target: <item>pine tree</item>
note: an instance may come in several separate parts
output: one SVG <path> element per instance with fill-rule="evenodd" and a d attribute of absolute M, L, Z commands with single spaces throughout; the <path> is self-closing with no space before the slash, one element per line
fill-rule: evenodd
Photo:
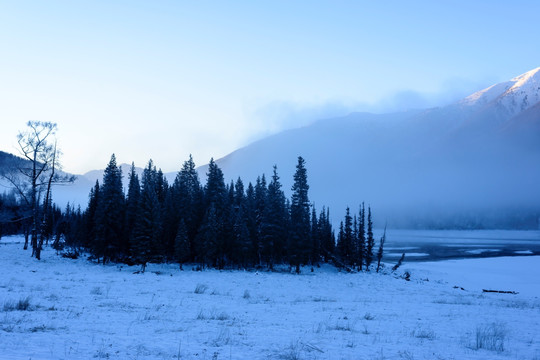
<path fill-rule="evenodd" d="M 358 220 L 356 215 L 354 215 L 353 219 L 352 232 L 351 253 L 351 265 L 356 266 L 358 269 L 359 246 L 359 231 Z"/>
<path fill-rule="evenodd" d="M 352 263 L 352 242 L 353 237 L 352 218 L 350 214 L 350 209 L 347 207 L 343 225 L 343 232 L 341 240 L 340 249 L 340 254 L 344 262 L 349 265 Z"/>
<path fill-rule="evenodd" d="M 134 230 L 136 222 L 139 203 L 140 197 L 140 184 L 138 175 L 135 170 L 135 166 L 133 162 L 131 168 L 129 175 L 128 191 L 126 199 L 126 212 L 125 229 L 127 242 L 127 246 L 131 251 L 131 245 L 133 242 Z"/>
<path fill-rule="evenodd" d="M 224 181 L 224 177 L 222 171 L 218 166 L 212 158 L 209 164 L 207 176 L 207 180 L 204 191 L 205 197 L 205 201 L 208 207 L 213 203 L 216 208 L 216 211 L 223 211 L 226 203 L 225 199 L 226 195 L 226 187 Z"/>
<path fill-rule="evenodd" d="M 325 262 L 329 261 L 330 257 L 335 251 L 335 239 L 329 217 L 330 217 L 329 209 L 325 209 L 324 206 L 319 217 L 319 231 L 321 238 L 321 247 Z"/>
<path fill-rule="evenodd" d="M 187 232 L 187 228 L 185 224 L 183 219 L 181 219 L 178 226 L 177 233 L 175 237 L 174 248 L 174 256 L 175 260 L 179 263 L 181 269 L 183 270 L 183 264 L 189 260 L 190 256 L 190 245 Z"/>
<path fill-rule="evenodd" d="M 359 214 L 358 235 L 357 261 L 358 265 L 358 270 L 362 272 L 364 261 L 366 257 L 366 247 L 365 224 L 365 208 L 364 203 L 362 203 Z"/>
<path fill-rule="evenodd" d="M 231 183 L 231 188 L 234 188 L 234 192 L 229 191 L 229 195 L 231 198 L 231 211 L 230 215 L 233 222 L 233 227 L 232 232 L 233 236 L 231 254 L 231 260 L 245 268 L 253 264 L 252 259 L 253 261 L 252 253 L 253 253 L 251 237 L 250 236 L 248 222 L 248 217 L 246 214 L 246 197 L 242 180 L 238 178 L 235 184 Z"/>
<path fill-rule="evenodd" d="M 161 210 L 156 187 L 156 170 L 151 159 L 144 170 L 142 180 L 142 186 L 137 214 L 136 225 L 134 231 L 134 240 L 132 246 L 132 251 L 135 261 L 142 265 L 142 271 L 145 272 L 146 264 L 159 254 L 162 228 L 161 215 Z"/>
<path fill-rule="evenodd" d="M 375 241 L 373 235 L 373 226 L 370 207 L 368 207 L 367 226 L 367 230 L 366 251 L 366 269 L 369 271 L 370 266 L 373 260 L 373 250 L 375 243 Z"/>
<path fill-rule="evenodd" d="M 218 218 L 215 204 L 212 202 L 209 207 L 201 225 L 197 238 L 197 243 L 200 248 L 198 252 L 201 257 L 200 262 L 209 266 L 217 267 L 218 266 L 222 252 L 222 243 L 220 237 L 222 232 L 221 225 Z"/>
<path fill-rule="evenodd" d="M 203 193 L 194 161 L 190 154 L 189 160 L 185 161 L 180 171 L 177 175 L 171 188 L 170 211 L 169 221 L 173 221 L 172 226 L 177 228 L 181 219 L 185 222 L 186 228 L 190 246 L 190 260 L 194 260 L 197 255 L 196 250 L 195 240 L 204 215 Z"/>
<path fill-rule="evenodd" d="M 268 249 L 269 245 L 264 243 L 264 240 L 262 236 L 262 226 L 264 211 L 266 205 L 267 193 L 266 179 L 263 173 L 262 177 L 258 177 L 256 181 L 255 189 L 255 216 L 256 228 L 254 236 L 255 240 L 255 250 L 257 254 L 258 259 L 262 260 L 264 249 Z"/>
<path fill-rule="evenodd" d="M 337 251 L 338 255 L 343 256 L 342 254 L 345 252 L 344 247 L 345 249 L 344 242 L 344 228 L 343 221 L 340 221 L 340 223 L 337 240 Z"/>
<path fill-rule="evenodd" d="M 261 241 L 263 245 L 262 250 L 262 255 L 268 267 L 272 269 L 276 262 L 282 261 L 283 249 L 285 245 L 287 216 L 285 204 L 285 196 L 281 188 L 281 184 L 277 172 L 277 166 L 273 167 L 273 175 L 268 187 L 266 195 L 266 202 L 263 208 L 260 233 Z"/>
<path fill-rule="evenodd" d="M 250 241 L 250 246 L 251 252 L 249 256 L 251 263 L 255 264 L 259 264 L 261 260 L 260 254 L 258 250 L 258 239 L 259 235 L 257 225 L 256 215 L 256 210 L 255 189 L 252 183 L 250 182 L 247 187 L 245 201 L 245 210 L 244 215 L 246 219 L 246 225 L 248 230 Z"/>
<path fill-rule="evenodd" d="M 291 233 L 289 239 L 289 263 L 296 268 L 296 272 L 300 273 L 300 264 L 306 263 L 310 252 L 310 205 L 308 197 L 309 186 L 307 182 L 307 172 L 305 166 L 305 162 L 302 157 L 298 157 L 298 162 L 296 167 L 296 171 L 294 175 L 294 183 L 292 187 L 293 194 L 291 200 Z"/>
<path fill-rule="evenodd" d="M 122 185 L 122 174 L 121 169 L 117 166 L 115 154 L 113 154 L 109 163 L 104 172 L 103 179 L 103 184 L 100 189 L 100 193 L 98 200 L 96 214 L 96 221 L 95 254 L 98 258 L 102 257 L 104 263 L 119 256 L 127 251 L 123 246 L 124 229 L 125 203 Z"/>
<path fill-rule="evenodd" d="M 245 205 L 245 196 L 244 185 L 242 180 L 239 176 L 235 184 L 235 188 L 234 205 L 240 207 L 246 206 Z"/>
<path fill-rule="evenodd" d="M 90 191 L 88 204 L 83 216 L 83 221 L 85 226 L 84 237 L 80 240 L 83 246 L 89 249 L 92 253 L 96 253 L 96 249 L 94 249 L 96 234 L 96 215 L 100 191 L 100 185 L 98 179 L 93 187 Z"/>
<path fill-rule="evenodd" d="M 207 177 L 207 182 L 205 186 L 205 201 L 208 209 L 200 231 L 205 233 L 201 238 L 204 242 L 201 247 L 205 253 L 203 255 L 204 259 L 211 260 L 212 265 L 221 269 L 225 266 L 226 260 L 226 252 L 230 238 L 224 226 L 228 210 L 227 205 L 227 194 L 222 171 L 215 162 L 211 159 L 208 170 Z"/>
<path fill-rule="evenodd" d="M 384 245 L 386 238 L 386 227 L 385 227 L 383 235 L 380 240 L 379 246 L 377 254 L 377 265 L 376 272 L 378 273 L 381 266 L 382 256 L 383 258 Z"/>
<path fill-rule="evenodd" d="M 311 249 L 310 260 L 311 264 L 318 264 L 321 254 L 321 250 L 320 246 L 321 242 L 320 235 L 316 210 L 315 206 L 313 206 L 311 216 L 311 232 L 310 236 L 311 240 Z"/>
<path fill-rule="evenodd" d="M 244 208 L 240 206 L 236 208 L 233 229 L 234 239 L 234 245 L 237 250 L 234 253 L 234 260 L 236 260 L 236 263 L 240 265 L 244 268 L 246 268 L 252 264 L 252 256 L 251 258 L 252 251 L 251 247 L 252 243 L 250 237 L 247 223 L 247 219 L 244 214 Z"/>

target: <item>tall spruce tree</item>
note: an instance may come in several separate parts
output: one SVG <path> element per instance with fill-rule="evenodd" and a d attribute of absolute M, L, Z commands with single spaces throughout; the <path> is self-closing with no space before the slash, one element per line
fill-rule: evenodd
<path fill-rule="evenodd" d="M 373 235 L 373 225 L 372 221 L 371 210 L 369 206 L 368 208 L 367 223 L 367 228 L 366 251 L 366 270 L 370 271 L 369 270 L 371 264 L 373 260 L 373 250 L 375 243 L 375 241 Z"/>
<path fill-rule="evenodd" d="M 225 266 L 226 260 L 226 251 L 229 246 L 228 241 L 230 238 L 226 232 L 224 226 L 228 211 L 227 192 L 222 171 L 212 158 L 208 166 L 207 180 L 205 187 L 205 202 L 207 205 L 207 211 L 199 232 L 204 232 L 205 235 L 199 238 L 204 242 L 200 247 L 204 252 L 203 257 L 213 265 L 221 269 Z"/>
<path fill-rule="evenodd" d="M 156 182 L 157 174 L 155 167 L 151 159 L 144 170 L 142 178 L 142 186 L 137 214 L 136 225 L 134 231 L 134 240 L 132 246 L 132 250 L 133 256 L 136 262 L 142 265 L 142 271 L 144 272 L 148 262 L 156 258 L 159 254 L 161 242 L 162 223 L 161 216 L 161 207 L 159 202 Z"/>
<path fill-rule="evenodd" d="M 244 189 L 244 185 L 240 177 L 231 187 L 234 186 L 234 192 L 231 207 L 231 215 L 234 221 L 233 228 L 233 239 L 232 260 L 234 261 L 242 267 L 244 268 L 254 265 L 252 253 L 253 255 L 252 242 L 249 230 L 249 217 L 246 212 L 247 210 L 247 200 Z"/>
<path fill-rule="evenodd" d="M 221 238 L 222 228 L 221 223 L 218 219 L 215 203 L 211 202 L 200 228 L 197 238 L 197 243 L 199 248 L 198 252 L 201 257 L 199 261 L 204 265 L 216 267 L 221 265 L 220 262 L 223 250 L 223 243 Z"/>
<path fill-rule="evenodd" d="M 334 253 L 335 249 L 335 239 L 329 217 L 330 217 L 329 209 L 323 208 L 319 216 L 318 224 L 321 241 L 321 250 L 324 257 L 325 262 L 328 262 L 330 260 L 330 256 Z"/>
<path fill-rule="evenodd" d="M 128 190 L 126 200 L 126 212 L 125 229 L 127 242 L 127 246 L 131 251 L 131 245 L 133 242 L 134 230 L 136 222 L 139 203 L 140 197 L 140 184 L 138 175 L 136 172 L 134 162 L 132 164 L 129 175 L 129 179 Z"/>
<path fill-rule="evenodd" d="M 273 269 L 275 263 L 281 261 L 283 256 L 283 250 L 285 246 L 287 216 L 285 204 L 285 196 L 281 188 L 281 185 L 277 171 L 277 166 L 274 165 L 273 171 L 273 175 L 269 184 L 266 196 L 266 202 L 263 210 L 260 234 L 263 246 L 262 253 L 263 258 L 269 268 Z"/>
<path fill-rule="evenodd" d="M 183 269 L 183 264 L 188 261 L 189 261 L 190 257 L 190 245 L 187 232 L 187 228 L 182 218 L 179 223 L 179 224 L 175 238 L 174 247 L 174 256 L 175 260 L 179 263 L 180 269 L 184 270 Z"/>
<path fill-rule="evenodd" d="M 311 219 L 311 230 L 310 237 L 311 241 L 311 245 L 310 264 L 318 264 L 320 260 L 321 251 L 320 246 L 321 241 L 316 210 L 314 204 L 312 208 Z"/>
<path fill-rule="evenodd" d="M 81 240 L 81 243 L 93 253 L 96 254 L 96 249 L 94 249 L 95 242 L 96 236 L 96 217 L 97 210 L 100 191 L 100 187 L 98 179 L 93 187 L 90 191 L 88 205 L 84 213 L 83 222 L 86 228 L 84 232 L 84 236 Z"/>
<path fill-rule="evenodd" d="M 358 243 L 357 256 L 358 270 L 362 272 L 364 261 L 366 257 L 366 245 L 365 222 L 365 206 L 363 202 L 359 212 L 358 235 Z"/>
<path fill-rule="evenodd" d="M 115 154 L 113 154 L 104 172 L 103 181 L 98 199 L 96 214 L 96 220 L 95 255 L 99 258 L 101 257 L 104 263 L 119 256 L 127 251 L 124 247 L 123 237 L 124 237 L 125 202 L 122 184 L 122 170 L 117 166 Z"/>
<path fill-rule="evenodd" d="M 263 242 L 261 227 L 262 227 L 263 216 L 266 203 L 267 193 L 266 179 L 264 174 L 257 178 L 255 186 L 255 220 L 256 224 L 255 241 L 255 250 L 257 254 L 257 259 L 262 260 L 263 256 L 262 254 L 265 248 L 268 248 L 268 245 Z"/>
<path fill-rule="evenodd" d="M 354 267 L 358 268 L 359 246 L 359 229 L 358 220 L 356 214 L 353 217 L 353 223 L 352 228 L 353 232 L 352 234 L 351 255 L 351 264 Z"/>
<path fill-rule="evenodd" d="M 254 264 L 260 264 L 261 260 L 260 254 L 258 250 L 259 238 L 256 215 L 256 210 L 255 189 L 252 183 L 250 182 L 247 187 L 246 191 L 245 204 L 245 211 L 246 223 L 248 230 L 250 241 L 250 247 L 251 253 L 249 257 Z"/>
<path fill-rule="evenodd" d="M 195 164 L 190 154 L 189 160 L 185 161 L 180 171 L 177 175 L 171 188 L 172 216 L 174 222 L 173 226 L 177 226 L 182 218 L 185 224 L 190 246 L 190 260 L 195 260 L 197 255 L 196 251 L 195 240 L 204 215 L 203 192 L 199 179 Z"/>
<path fill-rule="evenodd" d="M 296 167 L 296 171 L 294 175 L 294 183 L 292 187 L 291 210 L 291 226 L 288 249 L 289 253 L 289 261 L 291 265 L 295 267 L 297 273 L 300 273 L 300 265 L 307 262 L 310 251 L 310 205 L 308 195 L 309 186 L 307 182 L 307 171 L 305 167 L 305 161 L 302 157 L 298 157 L 298 162 Z"/>
<path fill-rule="evenodd" d="M 386 238 L 386 225 L 384 231 L 382 238 L 381 236 L 381 238 L 379 243 L 379 247 L 377 253 L 377 263 L 376 272 L 378 273 L 380 269 L 381 265 L 382 257 L 383 259 L 384 246 Z"/>
<path fill-rule="evenodd" d="M 350 209 L 347 207 L 343 225 L 343 232 L 339 246 L 340 255 L 344 262 L 349 265 L 353 262 L 352 257 L 353 252 L 352 249 L 353 237 L 352 218 L 350 214 Z"/>

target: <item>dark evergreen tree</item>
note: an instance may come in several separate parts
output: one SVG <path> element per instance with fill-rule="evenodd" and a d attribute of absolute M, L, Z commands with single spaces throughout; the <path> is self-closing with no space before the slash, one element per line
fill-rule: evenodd
<path fill-rule="evenodd" d="M 381 265 L 382 257 L 383 259 L 384 246 L 386 238 L 386 227 L 385 227 L 383 235 L 380 240 L 379 246 L 377 254 L 377 265 L 376 272 L 378 273 L 380 269 Z"/>
<path fill-rule="evenodd" d="M 183 264 L 188 261 L 189 261 L 190 257 L 190 245 L 186 226 L 183 219 L 181 219 L 178 228 L 174 244 L 174 256 L 175 260 L 179 263 L 181 269 L 183 269 Z"/>
<path fill-rule="evenodd" d="M 266 202 L 263 208 L 260 233 L 261 243 L 263 244 L 261 253 L 264 261 L 270 269 L 273 269 L 274 264 L 283 260 L 283 250 L 285 246 L 287 217 L 285 202 L 285 196 L 281 188 L 281 184 L 277 172 L 277 167 L 274 165 L 272 178 L 268 186 L 266 194 Z"/>
<path fill-rule="evenodd" d="M 256 215 L 256 210 L 255 189 L 251 182 L 247 186 L 245 201 L 245 210 L 244 215 L 246 219 L 246 225 L 248 230 L 250 241 L 250 245 L 251 253 L 249 257 L 253 264 L 260 264 L 262 260 L 260 256 L 259 249 L 259 235 L 257 222 Z"/>
<path fill-rule="evenodd" d="M 341 256 L 344 251 L 343 249 L 344 247 L 343 243 L 344 235 L 344 228 L 343 221 L 340 222 L 340 223 L 337 240 L 337 254 Z"/>
<path fill-rule="evenodd" d="M 244 207 L 239 206 L 235 208 L 234 216 L 235 216 L 233 228 L 234 240 L 234 245 L 236 249 L 233 255 L 234 256 L 233 260 L 242 267 L 246 268 L 253 265 L 252 250 L 252 243 L 248 229 L 247 218 L 244 214 Z"/>
<path fill-rule="evenodd" d="M 250 218 L 247 213 L 247 199 L 244 190 L 244 186 L 242 181 L 239 177 L 234 185 L 232 182 L 229 190 L 230 210 L 230 216 L 232 220 L 232 241 L 231 258 L 232 262 L 237 264 L 244 268 L 254 265 L 253 254 L 252 241 L 249 230 L 249 224 Z M 235 191 L 230 191 L 232 187 Z"/>
<path fill-rule="evenodd" d="M 224 181 L 224 177 L 222 171 L 212 158 L 209 164 L 207 175 L 207 181 L 204 189 L 205 201 L 208 208 L 212 202 L 216 208 L 216 211 L 223 211 L 226 204 L 226 187 Z"/>
<path fill-rule="evenodd" d="M 366 257 L 365 255 L 366 269 L 369 271 L 371 263 L 372 263 L 373 259 L 373 247 L 374 249 L 375 241 L 373 235 L 373 225 L 371 215 L 371 210 L 369 206 L 368 208 L 367 223 L 367 228 L 366 251 Z"/>
<path fill-rule="evenodd" d="M 325 262 L 329 262 L 331 254 L 333 254 L 335 250 L 335 239 L 331 224 L 329 218 L 330 217 L 329 210 L 324 207 L 323 208 L 319 216 L 318 224 L 320 237 L 321 241 L 321 251 Z"/>
<path fill-rule="evenodd" d="M 317 216 L 314 204 L 312 208 L 311 219 L 311 232 L 310 237 L 311 241 L 311 245 L 310 264 L 318 264 L 320 260 L 321 254 L 320 242 L 321 243 Z"/>
<path fill-rule="evenodd" d="M 116 258 L 122 253 L 126 253 L 127 249 L 123 248 L 125 205 L 124 195 L 122 185 L 122 174 L 121 169 L 117 166 L 115 154 L 113 154 L 109 163 L 104 172 L 103 179 L 103 184 L 100 189 L 100 193 L 98 199 L 96 214 L 96 233 L 94 250 L 97 257 L 103 259 L 103 263 Z"/>
<path fill-rule="evenodd" d="M 88 205 L 84 214 L 83 219 L 83 224 L 86 228 L 86 231 L 84 232 L 84 236 L 81 240 L 82 246 L 86 247 L 94 254 L 96 250 L 94 249 L 96 234 L 96 225 L 97 211 L 100 192 L 100 187 L 99 182 L 97 179 L 94 186 L 90 191 Z"/>
<path fill-rule="evenodd" d="M 134 230 L 136 223 L 139 204 L 140 198 L 140 184 L 138 175 L 135 170 L 135 166 L 133 162 L 131 168 L 129 175 L 129 179 L 128 190 L 126 200 L 126 204 L 125 237 L 127 241 L 126 247 L 131 250 L 132 245 L 134 241 Z"/>
<path fill-rule="evenodd" d="M 177 228 L 182 218 L 185 224 L 190 246 L 190 260 L 195 260 L 197 256 L 195 241 L 204 213 L 203 194 L 202 188 L 199 179 L 195 164 L 190 154 L 189 160 L 185 161 L 180 171 L 177 175 L 170 191 L 171 195 L 169 213 L 169 218 L 172 223 L 170 226 Z"/>
<path fill-rule="evenodd" d="M 266 204 L 267 192 L 266 179 L 263 173 L 262 177 L 258 177 L 256 181 L 255 188 L 255 213 L 254 213 L 256 225 L 256 230 L 254 234 L 255 244 L 254 243 L 256 253 L 260 263 L 263 258 L 262 254 L 264 250 L 269 248 L 269 245 L 263 243 L 262 232 L 261 233 L 264 211 Z"/>
<path fill-rule="evenodd" d="M 351 264 L 354 267 L 358 268 L 359 246 L 359 231 L 358 220 L 356 215 L 355 214 L 353 218 L 352 233 L 351 254 Z"/>
<path fill-rule="evenodd" d="M 156 181 L 157 177 L 157 173 L 151 159 L 144 170 L 142 180 L 142 186 L 137 214 L 136 225 L 134 231 L 132 250 L 134 260 L 138 263 L 142 265 L 142 271 L 144 272 L 148 262 L 160 255 L 162 225 L 161 218 L 161 207 L 159 202 Z"/>
<path fill-rule="evenodd" d="M 353 237 L 352 218 L 350 214 L 350 209 L 347 207 L 345 216 L 343 224 L 343 229 L 338 246 L 340 256 L 345 264 L 351 265 L 352 261 L 352 256 L 353 252 L 352 249 Z"/>
<path fill-rule="evenodd" d="M 197 243 L 200 248 L 198 252 L 201 257 L 200 262 L 206 265 L 215 267 L 220 265 L 221 257 L 223 253 L 223 243 L 220 238 L 222 231 L 221 224 L 218 218 L 215 203 L 211 202 L 200 228 L 197 239 Z"/>
<path fill-rule="evenodd" d="M 234 201 L 234 206 L 243 207 L 245 207 L 245 195 L 244 186 L 243 182 L 240 177 L 239 177 L 236 182 L 234 186 L 235 186 Z"/>
<path fill-rule="evenodd" d="M 224 225 L 228 214 L 228 206 L 226 188 L 222 171 L 215 162 L 211 159 L 208 170 L 207 177 L 207 182 L 205 186 L 205 201 L 208 209 L 200 231 L 207 233 L 200 238 L 206 243 L 201 244 L 204 252 L 203 257 L 211 262 L 212 266 L 216 266 L 221 269 L 226 265 L 226 253 L 230 246 L 229 242 L 231 238 Z M 207 229 L 212 226 L 214 229 Z"/>
<path fill-rule="evenodd" d="M 291 226 L 288 247 L 290 264 L 295 267 L 297 273 L 300 273 L 300 264 L 307 262 L 310 252 L 310 205 L 308 195 L 309 186 L 307 182 L 307 172 L 305 166 L 305 162 L 302 157 L 298 157 L 298 162 L 296 167 L 296 171 L 294 175 L 294 183 L 292 187 L 291 210 Z"/>
<path fill-rule="evenodd" d="M 357 252 L 357 257 L 358 271 L 362 271 L 366 253 L 366 245 L 365 222 L 365 208 L 364 203 L 361 204 L 359 215 L 358 231 Z"/>

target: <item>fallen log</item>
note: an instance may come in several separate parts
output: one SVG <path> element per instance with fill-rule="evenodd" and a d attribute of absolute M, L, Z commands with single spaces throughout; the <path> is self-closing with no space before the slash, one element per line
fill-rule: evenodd
<path fill-rule="evenodd" d="M 495 293 L 512 294 L 518 294 L 518 292 L 512 291 L 497 290 L 493 290 L 483 289 L 483 292 L 488 293 Z"/>

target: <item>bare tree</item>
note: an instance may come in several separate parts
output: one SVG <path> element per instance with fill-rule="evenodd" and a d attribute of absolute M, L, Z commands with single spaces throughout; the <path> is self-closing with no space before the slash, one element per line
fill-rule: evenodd
<path fill-rule="evenodd" d="M 17 139 L 20 155 L 26 160 L 3 176 L 13 187 L 16 192 L 31 209 L 31 234 L 32 256 L 39 260 L 43 241 L 42 237 L 38 240 L 45 220 L 51 192 L 52 185 L 58 183 L 74 182 L 74 176 L 60 175 L 56 171 L 59 166 L 58 157 L 59 153 L 57 149 L 55 138 L 57 127 L 56 123 L 36 121 L 28 121 L 26 130 L 18 134 Z M 40 201 L 44 197 L 43 209 L 41 209 Z M 40 209 L 43 213 L 43 217 L 40 223 Z M 26 240 L 23 248 L 27 249 L 28 245 Z"/>

